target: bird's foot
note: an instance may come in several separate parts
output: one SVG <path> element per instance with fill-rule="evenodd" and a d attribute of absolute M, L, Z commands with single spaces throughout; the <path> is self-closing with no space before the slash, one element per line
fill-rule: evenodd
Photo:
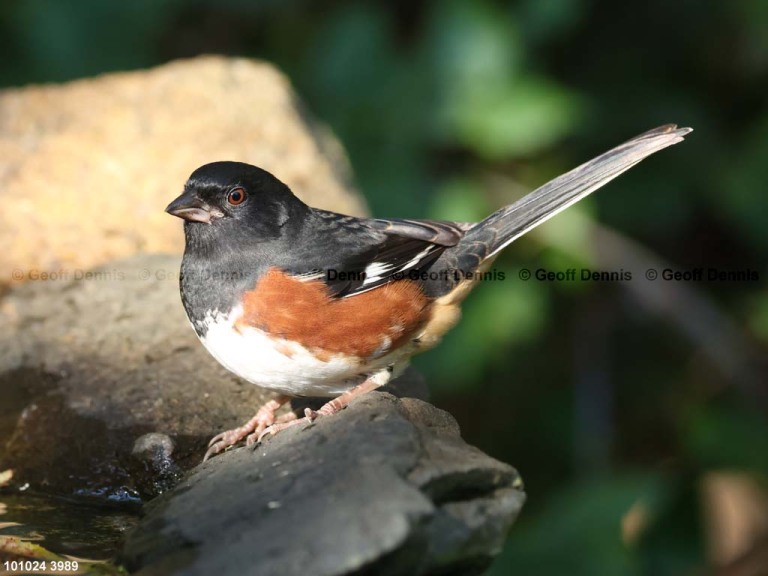
<path fill-rule="evenodd" d="M 305 423 L 308 424 L 313 422 L 319 414 L 319 411 L 316 411 L 306 408 L 304 412 L 304 418 L 300 418 L 294 413 L 290 413 L 294 418 L 280 418 L 273 424 L 264 429 L 258 436 L 256 440 L 257 442 L 261 442 L 264 437 L 274 435 L 281 431 L 299 424 Z"/>
<path fill-rule="evenodd" d="M 279 396 L 274 399 L 264 404 L 250 420 L 241 426 L 218 434 L 212 438 L 208 445 L 208 449 L 205 454 L 203 460 L 205 462 L 211 457 L 224 451 L 231 446 L 235 445 L 244 438 L 247 438 L 247 444 L 251 444 L 255 442 L 266 429 L 276 423 L 275 412 L 291 398 L 287 396 Z M 281 416 L 278 421 L 285 417 Z"/>
<path fill-rule="evenodd" d="M 357 386 L 324 404 L 316 411 L 309 408 L 304 409 L 304 418 L 299 419 L 294 413 L 292 419 L 286 415 L 257 434 L 256 441 L 260 442 L 264 437 L 273 435 L 286 429 L 302 423 L 309 424 L 319 417 L 330 416 L 342 410 L 355 398 L 379 387 L 387 383 L 391 376 L 391 370 L 387 369 L 373 375 Z"/>

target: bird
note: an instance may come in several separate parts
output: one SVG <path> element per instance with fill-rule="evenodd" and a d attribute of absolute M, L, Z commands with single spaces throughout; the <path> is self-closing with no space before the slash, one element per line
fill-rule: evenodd
<path fill-rule="evenodd" d="M 181 194 L 166 207 L 167 213 L 183 219 L 185 245 L 180 274 L 181 300 L 191 325 L 207 351 L 231 373 L 277 394 L 242 425 L 212 437 L 203 461 L 245 440 L 248 446 L 300 422 L 333 415 L 348 405 L 354 398 L 378 388 L 400 375 L 413 355 L 433 348 L 460 319 L 460 303 L 489 270 L 499 252 L 519 237 L 591 193 L 655 152 L 682 141 L 692 129 L 666 124 L 635 137 L 547 183 L 517 201 L 476 222 L 354 217 L 308 206 L 272 173 L 242 162 L 218 161 L 201 166 L 190 175 Z M 277 417 L 276 412 L 283 404 L 296 397 L 320 397 L 330 399 L 317 410 L 305 409 L 303 418 L 292 412 Z"/>

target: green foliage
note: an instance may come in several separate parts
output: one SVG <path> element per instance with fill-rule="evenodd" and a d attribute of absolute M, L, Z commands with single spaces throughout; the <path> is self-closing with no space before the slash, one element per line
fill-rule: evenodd
<path fill-rule="evenodd" d="M 433 27 L 436 31 L 433 50 L 438 77 L 438 89 L 442 98 L 440 130 L 446 140 L 467 147 L 484 159 L 495 160 L 538 152 L 558 141 L 572 126 L 575 116 L 574 99 L 559 85 L 526 71 L 523 65 L 525 53 L 515 19 L 510 12 L 493 3 L 452 1 L 437 4 Z"/>
<path fill-rule="evenodd" d="M 718 202 L 724 210 L 724 216 L 730 225 L 741 229 L 748 243 L 756 248 L 764 258 L 768 255 L 768 235 L 766 227 L 766 214 L 768 214 L 768 200 L 763 192 L 758 198 L 756 191 L 757 184 L 768 182 L 768 118 L 768 113 L 756 119 L 755 125 L 748 128 L 742 142 L 730 151 L 727 165 L 722 159 L 723 169 L 720 189 L 729 191 Z"/>
<path fill-rule="evenodd" d="M 499 576 L 518 573 L 541 576 L 569 574 L 575 576 L 604 576 L 641 574 L 638 551 L 627 548 L 621 541 L 621 521 L 623 516 L 649 488 L 647 479 L 615 477 L 571 485 L 549 501 L 534 519 L 521 521 L 509 545 L 488 576 Z"/>
<path fill-rule="evenodd" d="M 457 221 L 479 221 L 492 212 L 494 207 L 489 203 L 484 195 L 482 187 L 476 179 L 469 177 L 456 177 L 446 181 L 435 190 L 429 211 L 432 218 Z"/>
<path fill-rule="evenodd" d="M 737 469 L 761 473 L 768 476 L 768 452 L 760 439 L 768 439 L 768 423 L 762 414 L 751 409 L 725 402 L 693 406 L 682 422 L 681 436 L 688 454 L 704 469 Z"/>

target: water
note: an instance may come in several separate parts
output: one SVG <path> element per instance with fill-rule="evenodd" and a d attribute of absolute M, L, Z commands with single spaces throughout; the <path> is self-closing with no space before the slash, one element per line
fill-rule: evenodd
<path fill-rule="evenodd" d="M 111 563 L 127 531 L 138 523 L 138 508 L 133 507 L 98 505 L 39 494 L 0 492 L 0 574 L 22 574 L 35 572 L 20 570 L 24 565 L 9 565 L 4 563 L 24 559 L 50 563 L 39 573 L 56 573 L 50 562 L 78 559 L 78 571 L 64 570 L 60 573 L 95 574 L 124 574 Z M 26 568 L 33 567 L 27 563 Z"/>

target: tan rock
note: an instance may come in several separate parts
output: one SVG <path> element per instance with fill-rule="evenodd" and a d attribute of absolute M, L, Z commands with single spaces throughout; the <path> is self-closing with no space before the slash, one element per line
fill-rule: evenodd
<path fill-rule="evenodd" d="M 309 204 L 359 215 L 366 210 L 359 198 L 349 193 L 348 168 L 342 149 L 325 128 L 309 124 L 286 78 L 268 64 L 242 59 L 206 57 L 170 63 L 152 70 L 108 75 L 61 85 L 36 86 L 0 91 L 0 246 L 0 284 L 25 279 L 42 270 L 79 270 L 139 252 L 179 252 L 184 248 L 180 223 L 163 212 L 164 206 L 177 195 L 189 174 L 200 165 L 217 160 L 236 160 L 256 164 L 276 174 Z"/>

